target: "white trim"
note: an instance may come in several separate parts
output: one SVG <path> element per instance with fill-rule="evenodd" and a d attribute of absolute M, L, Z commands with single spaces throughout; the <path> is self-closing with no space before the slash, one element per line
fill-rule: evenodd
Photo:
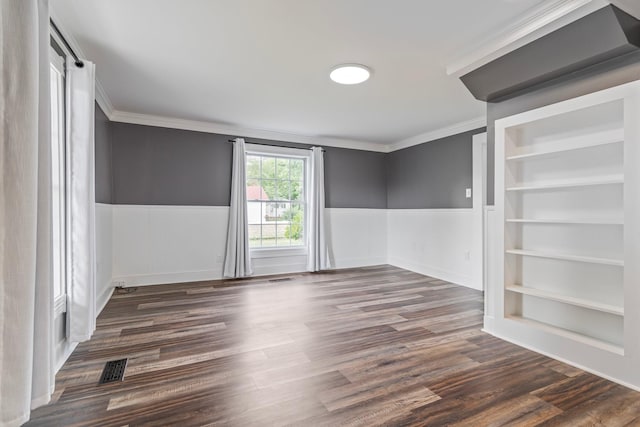
<path fill-rule="evenodd" d="M 486 114 L 484 116 L 473 119 L 430 131 L 401 140 L 393 143 L 388 146 L 388 152 L 391 152 L 402 149 L 454 135 L 455 135 L 487 126 Z"/>
<path fill-rule="evenodd" d="M 609 5 L 611 1 L 601 0 L 548 0 L 531 9 L 517 21 L 506 28 L 471 47 L 466 53 L 450 62 L 446 69 L 448 75 L 459 77 L 484 65 L 491 61 L 550 33 L 595 11 Z"/>
<path fill-rule="evenodd" d="M 111 120 L 114 112 L 114 108 L 100 81 L 96 77 L 95 84 L 95 93 L 96 101 L 107 117 Z"/>
<path fill-rule="evenodd" d="M 474 210 L 471 208 L 433 208 L 413 209 L 409 208 L 401 209 L 387 208 L 386 210 L 390 213 L 412 215 L 416 213 L 428 213 L 430 212 L 459 214 L 464 213 L 469 213 Z"/>
<path fill-rule="evenodd" d="M 103 205 L 114 207 L 128 209 L 138 209 L 142 208 L 147 209 L 166 209 L 185 208 L 192 209 L 215 210 L 223 210 L 228 211 L 229 207 L 228 205 L 222 206 L 195 205 L 160 205 L 138 204 L 105 204 Z"/>
<path fill-rule="evenodd" d="M 377 257 L 353 257 L 341 258 L 337 260 L 332 260 L 335 264 L 332 268 L 332 270 L 336 270 L 349 268 L 366 267 L 371 266 L 384 265 L 389 264 L 386 256 L 384 257 L 381 256 Z"/>
<path fill-rule="evenodd" d="M 109 282 L 110 285 L 102 294 L 98 296 L 96 303 L 97 313 L 98 315 L 102 312 L 109 301 L 115 289 L 112 285 L 112 281 Z"/>
<path fill-rule="evenodd" d="M 308 250 L 305 244 L 298 246 L 286 246 L 280 247 L 252 248 L 250 249 L 251 259 L 264 259 L 284 257 L 298 256 L 302 256 L 306 257 L 308 254 Z"/>
<path fill-rule="evenodd" d="M 473 230 L 471 254 L 472 270 L 472 287 L 479 290 L 484 290 L 484 206 L 486 203 L 486 159 L 486 155 L 487 133 L 483 133 L 472 136 L 472 190 Z"/>
<path fill-rule="evenodd" d="M 70 342 L 64 354 L 60 359 L 61 360 L 56 361 L 55 371 L 56 373 L 60 371 L 60 370 L 78 345 L 78 343 L 76 342 Z"/>
<path fill-rule="evenodd" d="M 295 274 L 305 272 L 307 271 L 306 266 L 306 258 L 302 258 L 304 259 L 299 262 L 295 262 L 280 264 L 269 263 L 269 265 L 254 265 L 254 274 L 250 278 L 282 274 Z"/>
<path fill-rule="evenodd" d="M 112 283 L 119 286 L 125 287 L 149 286 L 165 284 L 184 283 L 205 281 L 214 280 L 219 280 L 223 279 L 222 270 L 221 266 L 219 270 L 188 271 L 152 274 L 146 274 L 122 276 L 113 278 Z"/>
<path fill-rule="evenodd" d="M 225 125 L 213 122 L 191 120 L 120 111 L 115 110 L 110 118 L 113 121 L 118 122 L 187 130 L 227 135 L 274 140 L 279 141 L 300 143 L 310 145 L 335 147 L 380 152 L 387 152 L 388 147 L 383 144 L 364 141 L 349 140 L 316 136 L 296 134 L 271 130 L 245 128 Z"/>
<path fill-rule="evenodd" d="M 109 117 L 110 121 L 193 131 L 243 137 L 267 139 L 278 141 L 298 143 L 313 146 L 324 146 L 387 153 L 476 129 L 487 126 L 486 115 L 427 132 L 388 144 L 370 142 L 303 135 L 277 131 L 247 128 L 224 125 L 213 122 L 191 120 L 127 112 L 115 110 Z"/>

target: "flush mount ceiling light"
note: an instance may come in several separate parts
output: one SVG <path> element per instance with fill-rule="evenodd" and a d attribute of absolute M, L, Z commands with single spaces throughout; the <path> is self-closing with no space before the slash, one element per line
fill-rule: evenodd
<path fill-rule="evenodd" d="M 342 64 L 333 68 L 330 74 L 330 79 L 337 83 L 347 85 L 352 85 L 362 83 L 369 79 L 371 72 L 369 68 L 363 65 L 357 64 Z"/>

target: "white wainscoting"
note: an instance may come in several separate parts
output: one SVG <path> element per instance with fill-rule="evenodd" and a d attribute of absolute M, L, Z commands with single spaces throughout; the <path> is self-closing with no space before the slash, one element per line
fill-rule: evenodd
<path fill-rule="evenodd" d="M 329 235 L 330 257 L 333 268 L 348 268 L 383 264 L 387 263 L 387 211 L 383 209 L 365 209 L 331 208 L 326 210 L 326 215 Z"/>
<path fill-rule="evenodd" d="M 388 214 L 387 240 L 388 244 L 388 262 L 392 265 L 468 287 L 474 287 L 472 264 L 473 228 L 473 209 L 389 209 Z"/>
<path fill-rule="evenodd" d="M 228 219 L 228 207 L 121 205 L 113 205 L 113 283 L 118 286 L 131 286 L 217 279 L 221 278 Z"/>
<path fill-rule="evenodd" d="M 102 311 L 111 296 L 113 291 L 112 280 L 113 260 L 112 256 L 113 252 L 113 206 L 109 204 L 96 203 L 95 211 L 96 217 L 96 307 L 98 313 Z"/>
<path fill-rule="evenodd" d="M 362 209 L 347 209 L 327 208 L 327 217 L 332 265 L 336 268 L 344 268 L 375 265 L 387 263 L 466 286 L 473 286 L 471 257 L 473 217 L 472 209 L 406 210 Z M 227 228 L 228 207 L 119 205 L 112 205 L 112 278 L 115 285 L 131 286 L 221 279 Z M 306 257 L 262 257 L 254 259 L 254 271 L 256 275 L 287 273 L 305 271 Z"/>
<path fill-rule="evenodd" d="M 228 207 L 124 205 L 112 205 L 113 227 L 113 262 L 112 277 L 115 285 L 131 286 L 221 279 L 227 229 Z M 387 262 L 386 209 L 327 209 L 327 215 L 332 262 L 335 268 L 342 268 L 383 264 Z M 259 275 L 288 273 L 306 271 L 306 256 L 270 257 L 263 255 L 253 260 L 254 274 Z"/>

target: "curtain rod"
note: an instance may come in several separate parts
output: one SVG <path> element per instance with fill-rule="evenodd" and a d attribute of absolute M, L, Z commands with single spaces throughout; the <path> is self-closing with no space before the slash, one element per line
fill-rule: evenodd
<path fill-rule="evenodd" d="M 66 39 L 62 34 L 52 18 L 50 18 L 50 22 L 51 26 L 53 29 L 57 34 L 63 43 L 74 58 L 75 60 L 75 65 L 81 69 L 84 65 L 83 61 L 79 59 L 78 55 L 75 52 Z"/>
<path fill-rule="evenodd" d="M 312 150 L 312 148 L 308 148 L 292 147 L 285 146 L 273 144 L 257 142 L 252 142 L 246 141 L 247 144 L 259 145 L 276 147 L 283 148 L 290 148 L 306 150 Z M 235 139 L 229 139 L 228 142 L 231 143 L 235 142 Z M 324 152 L 326 151 L 323 147 L 322 150 Z"/>

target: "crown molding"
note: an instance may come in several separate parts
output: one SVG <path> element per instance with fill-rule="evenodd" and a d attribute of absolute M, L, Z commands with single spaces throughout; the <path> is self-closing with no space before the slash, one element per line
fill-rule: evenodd
<path fill-rule="evenodd" d="M 96 77 L 95 86 L 95 91 L 96 101 L 105 114 L 110 120 L 113 115 L 115 111 L 113 106 L 100 81 Z"/>
<path fill-rule="evenodd" d="M 457 123 L 449 126 L 434 130 L 397 141 L 389 145 L 389 152 L 395 151 L 413 146 L 462 133 L 477 129 L 487 125 L 486 115 L 466 121 Z"/>
<path fill-rule="evenodd" d="M 495 59 L 529 43 L 593 12 L 612 3 L 606 0 L 547 0 L 540 5 L 531 9 L 513 24 L 473 46 L 467 53 L 451 61 L 446 70 L 448 75 L 460 77 L 482 66 Z M 620 3 L 625 2 L 631 3 L 636 0 L 619 0 Z"/>
<path fill-rule="evenodd" d="M 135 124 L 151 126 L 186 130 L 235 136 L 273 140 L 323 146 L 380 152 L 388 152 L 388 145 L 366 141 L 351 140 L 319 136 L 305 135 L 269 130 L 247 128 L 225 125 L 213 122 L 191 120 L 128 112 L 114 110 L 109 120 L 116 122 Z"/>

